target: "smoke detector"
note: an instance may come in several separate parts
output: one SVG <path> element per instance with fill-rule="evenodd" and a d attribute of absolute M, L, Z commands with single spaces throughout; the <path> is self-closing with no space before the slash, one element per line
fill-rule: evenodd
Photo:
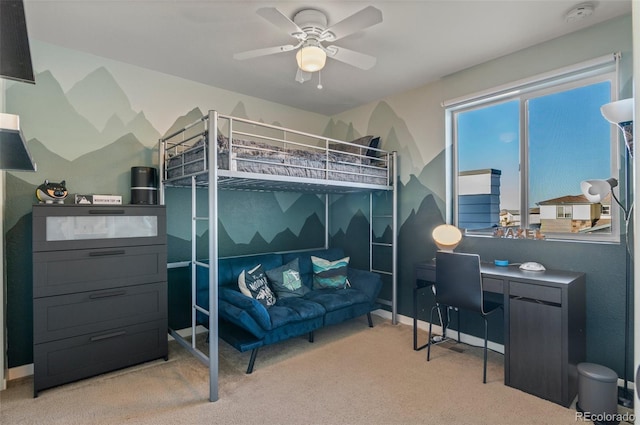
<path fill-rule="evenodd" d="M 584 3 L 576 6 L 566 13 L 565 17 L 565 21 L 570 23 L 578 21 L 586 18 L 592 15 L 595 9 L 594 3 Z"/>

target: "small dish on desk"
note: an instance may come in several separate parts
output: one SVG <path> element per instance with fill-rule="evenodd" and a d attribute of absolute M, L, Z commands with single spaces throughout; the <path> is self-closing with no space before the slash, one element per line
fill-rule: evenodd
<path fill-rule="evenodd" d="M 497 266 L 508 266 L 509 264 L 508 260 L 494 260 L 494 264 Z"/>
<path fill-rule="evenodd" d="M 547 269 L 541 264 L 536 262 L 535 262 L 525 262 L 519 266 L 520 269 L 526 271 L 543 271 Z"/>

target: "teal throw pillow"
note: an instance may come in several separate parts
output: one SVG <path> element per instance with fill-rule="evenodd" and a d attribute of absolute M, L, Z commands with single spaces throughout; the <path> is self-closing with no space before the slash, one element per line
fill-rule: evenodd
<path fill-rule="evenodd" d="M 335 288 L 342 289 L 348 285 L 347 276 L 347 269 L 350 257 L 345 257 L 335 261 L 330 261 L 319 257 L 311 256 L 311 258 L 313 269 L 313 289 Z"/>
<path fill-rule="evenodd" d="M 255 299 L 266 307 L 270 307 L 276 303 L 276 297 L 275 295 L 269 286 L 267 276 L 261 264 L 249 270 L 243 270 L 238 277 L 238 286 L 241 292 L 245 295 Z"/>
<path fill-rule="evenodd" d="M 299 297 L 303 296 L 310 291 L 302 282 L 299 270 L 298 260 L 297 258 L 282 266 L 266 271 L 270 284 L 278 298 L 293 297 Z"/>

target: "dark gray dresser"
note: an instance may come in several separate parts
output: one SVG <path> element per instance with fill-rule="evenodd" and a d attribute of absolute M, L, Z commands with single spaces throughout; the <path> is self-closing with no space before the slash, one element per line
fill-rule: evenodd
<path fill-rule="evenodd" d="M 164 206 L 121 205 L 115 206 L 83 205 L 41 205 L 33 205 L 33 282 L 34 398 L 40 390 L 154 359 L 167 358 L 167 289 L 166 218 Z"/>

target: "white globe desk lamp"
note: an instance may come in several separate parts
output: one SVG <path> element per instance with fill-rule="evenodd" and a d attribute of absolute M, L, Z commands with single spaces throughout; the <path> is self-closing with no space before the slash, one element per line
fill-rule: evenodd
<path fill-rule="evenodd" d="M 453 252 L 453 251 L 461 241 L 462 237 L 462 232 L 456 227 L 452 225 L 448 224 L 443 224 L 438 226 L 433 230 L 432 235 L 434 241 L 439 250 L 449 252 Z"/>

